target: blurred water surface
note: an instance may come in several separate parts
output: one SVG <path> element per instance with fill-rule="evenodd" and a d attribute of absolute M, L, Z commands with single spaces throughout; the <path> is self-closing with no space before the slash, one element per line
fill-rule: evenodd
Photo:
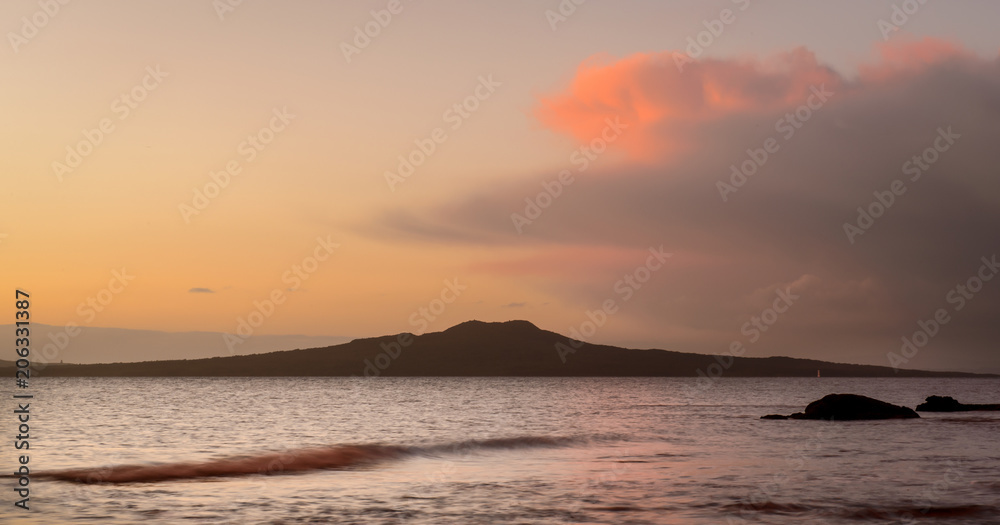
<path fill-rule="evenodd" d="M 701 389 L 688 378 L 147 378 L 44 378 L 33 381 L 31 463 L 34 472 L 128 464 L 193 464 L 279 452 L 278 457 L 295 458 L 304 449 L 361 445 L 361 450 L 391 450 L 395 453 L 344 464 L 342 468 L 224 477 L 209 474 L 163 481 L 92 485 L 39 479 L 31 481 L 31 512 L 15 509 L 13 491 L 6 489 L 0 520 L 13 523 L 270 523 L 445 524 L 496 523 L 717 524 L 1000 523 L 1000 413 L 922 414 L 922 419 L 870 422 L 760 421 L 761 414 L 798 412 L 809 402 L 831 393 L 858 393 L 913 408 L 928 395 L 950 395 L 966 403 L 1000 402 L 1000 379 L 722 379 Z M 16 470 L 13 447 L 3 457 L 5 472 Z M 15 407 L 7 391 L 6 413 Z M 4 429 L 12 442 L 13 423 Z M 283 472 L 281 460 L 271 470 Z"/>

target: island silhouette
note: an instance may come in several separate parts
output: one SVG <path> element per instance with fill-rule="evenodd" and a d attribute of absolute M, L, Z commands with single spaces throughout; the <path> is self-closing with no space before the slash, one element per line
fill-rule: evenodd
<path fill-rule="evenodd" d="M 815 377 L 820 369 L 824 378 L 837 377 L 998 377 L 990 374 L 899 369 L 886 366 L 850 364 L 786 357 L 741 357 L 688 353 L 656 349 L 629 349 L 574 340 L 554 332 L 540 329 L 528 321 L 486 322 L 472 320 L 461 323 L 443 331 L 416 335 L 408 333 L 355 340 L 334 346 L 212 358 L 93 364 L 48 364 L 34 369 L 31 375 L 50 377 L 317 376 L 375 377 L 448 376 L 630 377 L 697 377 L 708 380 L 724 377 Z"/>

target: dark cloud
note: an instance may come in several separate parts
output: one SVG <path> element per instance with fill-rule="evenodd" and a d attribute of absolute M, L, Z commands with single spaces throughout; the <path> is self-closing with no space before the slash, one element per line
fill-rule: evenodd
<path fill-rule="evenodd" d="M 731 340 L 747 341 L 740 326 L 769 305 L 776 290 L 791 287 L 802 297 L 752 346 L 748 355 L 782 354 L 843 361 L 888 364 L 887 354 L 900 348 L 902 336 L 910 336 L 940 308 L 951 318 L 906 367 L 1000 371 L 1000 356 L 995 349 L 1000 336 L 1000 278 L 988 283 L 959 309 L 952 290 L 973 278 L 986 260 L 1000 252 L 1000 64 L 955 51 L 928 54 L 918 51 L 866 70 L 859 79 L 840 78 L 828 85 L 835 93 L 786 139 L 775 125 L 803 101 L 775 108 L 772 94 L 763 109 L 746 108 L 677 123 L 667 117 L 644 123 L 634 144 L 668 143 L 681 135 L 688 147 L 658 159 L 612 169 L 589 168 L 519 235 L 510 214 L 524 212 L 525 198 L 537 195 L 551 174 L 515 180 L 443 207 L 385 215 L 383 234 L 398 238 L 514 246 L 533 245 L 558 257 L 560 247 L 581 245 L 634 251 L 661 245 L 676 254 L 631 301 L 626 315 L 651 328 L 635 338 L 663 347 L 721 353 Z M 609 296 L 609 282 L 570 275 L 552 278 L 547 290 L 587 307 Z M 731 166 L 743 163 L 771 137 L 780 147 L 724 202 L 717 183 L 730 182 Z M 858 223 L 858 207 L 870 208 L 897 180 L 905 189 L 863 234 L 849 238 L 843 225 Z M 937 138 L 952 131 L 947 150 L 926 156 L 937 160 L 914 181 L 912 158 L 948 141 Z M 660 69 L 651 66 L 625 81 L 641 83 L 625 93 L 657 88 Z"/>
<path fill-rule="evenodd" d="M 189 289 L 189 293 L 215 293 L 215 291 L 208 288 L 197 287 Z"/>

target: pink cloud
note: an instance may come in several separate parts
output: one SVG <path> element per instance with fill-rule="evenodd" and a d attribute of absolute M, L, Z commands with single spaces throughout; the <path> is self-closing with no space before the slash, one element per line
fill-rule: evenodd
<path fill-rule="evenodd" d="M 926 37 L 922 40 L 903 40 L 877 45 L 877 62 L 860 67 L 860 81 L 851 82 L 818 61 L 814 53 L 802 47 L 767 58 L 709 59 L 677 62 L 678 52 L 639 53 L 617 60 L 604 56 L 594 56 L 582 63 L 565 91 L 541 98 L 535 116 L 551 130 L 568 135 L 583 143 L 598 137 L 609 119 L 619 118 L 629 128 L 613 146 L 622 148 L 636 159 L 661 159 L 698 146 L 694 126 L 739 114 L 759 114 L 792 108 L 805 102 L 815 88 L 822 86 L 839 94 L 864 89 L 866 83 L 881 83 L 954 58 L 969 55 L 958 44 Z"/>
<path fill-rule="evenodd" d="M 971 58 L 972 54 L 957 44 L 934 38 L 926 37 L 919 40 L 900 39 L 890 43 L 878 43 L 875 48 L 879 59 L 876 63 L 863 65 L 859 68 L 862 82 L 868 83 L 885 82 L 919 73 L 925 69 L 941 62 Z"/>

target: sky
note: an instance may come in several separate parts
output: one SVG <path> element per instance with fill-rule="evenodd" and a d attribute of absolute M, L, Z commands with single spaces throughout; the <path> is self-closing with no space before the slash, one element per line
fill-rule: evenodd
<path fill-rule="evenodd" d="M 441 330 L 465 320 L 527 319 L 542 328 L 597 343 L 718 354 L 739 350 L 746 356 L 780 355 L 913 368 L 1000 372 L 1000 284 L 989 281 L 996 272 L 1000 117 L 1000 4 L 988 2 L 710 0 L 665 2 L 262 1 L 73 2 L 17 0 L 0 4 L 2 113 L 0 244 L 3 288 L 31 293 L 33 320 L 51 325 L 229 333 L 232 352 L 252 335 L 368 336 Z"/>

